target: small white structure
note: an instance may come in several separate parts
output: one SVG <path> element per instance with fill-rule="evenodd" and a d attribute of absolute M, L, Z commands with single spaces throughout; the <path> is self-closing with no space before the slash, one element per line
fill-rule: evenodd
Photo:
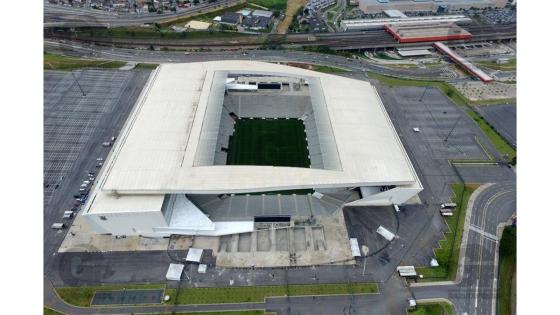
<path fill-rule="evenodd" d="M 198 273 L 205 274 L 207 270 L 207 265 L 205 264 L 200 264 L 198 268 Z"/>
<path fill-rule="evenodd" d="M 183 271 L 184 267 L 184 265 L 182 264 L 177 264 L 171 263 L 169 267 L 166 275 L 166 279 L 170 281 L 178 281 L 181 279 L 181 275 Z"/>
<path fill-rule="evenodd" d="M 389 241 L 391 241 L 394 239 L 395 235 L 395 234 L 391 232 L 382 226 L 379 226 L 377 230 L 375 231 Z"/>
<path fill-rule="evenodd" d="M 187 256 L 185 260 L 188 262 L 193 262 L 200 263 L 203 251 L 203 249 L 195 248 L 190 248 L 187 254 Z"/>
<path fill-rule="evenodd" d="M 354 257 L 360 257 L 362 256 L 360 251 L 359 246 L 357 239 L 358 238 L 350 238 L 350 242 L 352 255 Z"/>
<path fill-rule="evenodd" d="M 414 266 L 398 266 L 397 269 L 398 272 L 401 277 L 416 277 L 417 275 L 416 271 Z"/>
<path fill-rule="evenodd" d="M 322 199 L 324 195 L 324 194 L 317 192 L 315 192 L 311 195 L 314 197 L 318 199 Z"/>
<path fill-rule="evenodd" d="M 243 9 L 235 12 L 238 13 L 244 16 L 245 16 L 245 17 L 250 15 L 252 11 L 247 9 Z M 261 10 L 256 10 L 259 11 L 263 11 Z"/>
<path fill-rule="evenodd" d="M 402 11 L 393 9 L 389 9 L 391 10 L 385 10 L 383 11 L 386 16 L 390 18 L 407 18 L 407 17 Z"/>
<path fill-rule="evenodd" d="M 430 262 L 430 266 L 433 267 L 438 267 L 439 265 L 439 264 L 436 258 L 432 258 Z"/>
<path fill-rule="evenodd" d="M 408 300 L 409 304 L 409 308 L 413 309 L 414 308 L 415 308 L 417 304 L 415 300 L 414 299 L 410 299 Z"/>
<path fill-rule="evenodd" d="M 399 56 L 404 57 L 411 57 L 422 56 L 431 55 L 431 52 L 427 49 L 397 49 L 397 52 Z"/>

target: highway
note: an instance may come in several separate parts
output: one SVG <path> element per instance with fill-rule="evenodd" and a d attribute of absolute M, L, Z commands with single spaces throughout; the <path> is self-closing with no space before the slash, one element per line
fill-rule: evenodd
<path fill-rule="evenodd" d="M 197 62 L 219 60 L 256 60 L 274 62 L 296 62 L 317 64 L 343 68 L 352 71 L 347 75 L 364 80 L 364 71 L 373 71 L 383 74 L 415 78 L 446 79 L 454 79 L 456 74 L 444 66 L 435 68 L 417 69 L 399 69 L 385 67 L 371 63 L 365 60 L 358 60 L 347 58 L 341 56 L 299 51 L 273 50 L 229 51 L 197 52 L 192 52 L 187 55 L 183 52 L 165 51 L 154 51 L 138 49 L 113 48 L 95 45 L 91 45 L 75 42 L 59 42 L 45 39 L 44 46 L 46 51 L 70 56 L 117 60 L 134 62 L 157 63 L 186 62 Z"/>

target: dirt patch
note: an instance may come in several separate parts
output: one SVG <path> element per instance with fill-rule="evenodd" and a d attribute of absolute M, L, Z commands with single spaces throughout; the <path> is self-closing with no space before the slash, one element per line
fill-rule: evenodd
<path fill-rule="evenodd" d="M 288 0 L 284 20 L 279 23 L 277 28 L 277 32 L 281 34 L 285 34 L 287 31 L 293 19 L 299 8 L 304 6 L 307 2 L 307 0 Z"/>

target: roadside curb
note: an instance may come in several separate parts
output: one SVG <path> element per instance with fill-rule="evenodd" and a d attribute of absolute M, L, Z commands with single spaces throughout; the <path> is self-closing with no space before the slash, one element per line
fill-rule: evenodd
<path fill-rule="evenodd" d="M 431 282 L 410 283 L 410 287 L 436 286 L 443 285 L 458 285 L 462 281 L 464 269 L 466 249 L 468 240 L 469 230 L 468 228 L 470 224 L 474 202 L 482 192 L 493 185 L 495 183 L 488 183 L 478 187 L 471 195 L 468 202 L 466 211 L 462 238 L 460 246 L 460 251 L 459 255 L 457 271 L 456 275 L 455 280 Z"/>

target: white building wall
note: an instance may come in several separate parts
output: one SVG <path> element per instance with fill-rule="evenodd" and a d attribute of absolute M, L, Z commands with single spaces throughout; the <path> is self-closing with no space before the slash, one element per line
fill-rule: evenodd
<path fill-rule="evenodd" d="M 168 225 L 161 211 L 148 211 L 134 212 L 129 212 L 100 213 L 88 214 L 84 214 L 83 216 L 95 231 L 100 234 L 108 234 L 134 236 L 138 235 L 147 236 L 157 236 L 162 237 L 161 233 L 154 233 L 154 227 L 166 227 Z"/>
<path fill-rule="evenodd" d="M 412 198 L 422 191 L 422 187 L 395 187 L 395 188 L 376 194 L 368 196 L 364 198 L 345 204 L 345 206 L 389 206 L 395 204 L 399 205 L 404 203 Z"/>

